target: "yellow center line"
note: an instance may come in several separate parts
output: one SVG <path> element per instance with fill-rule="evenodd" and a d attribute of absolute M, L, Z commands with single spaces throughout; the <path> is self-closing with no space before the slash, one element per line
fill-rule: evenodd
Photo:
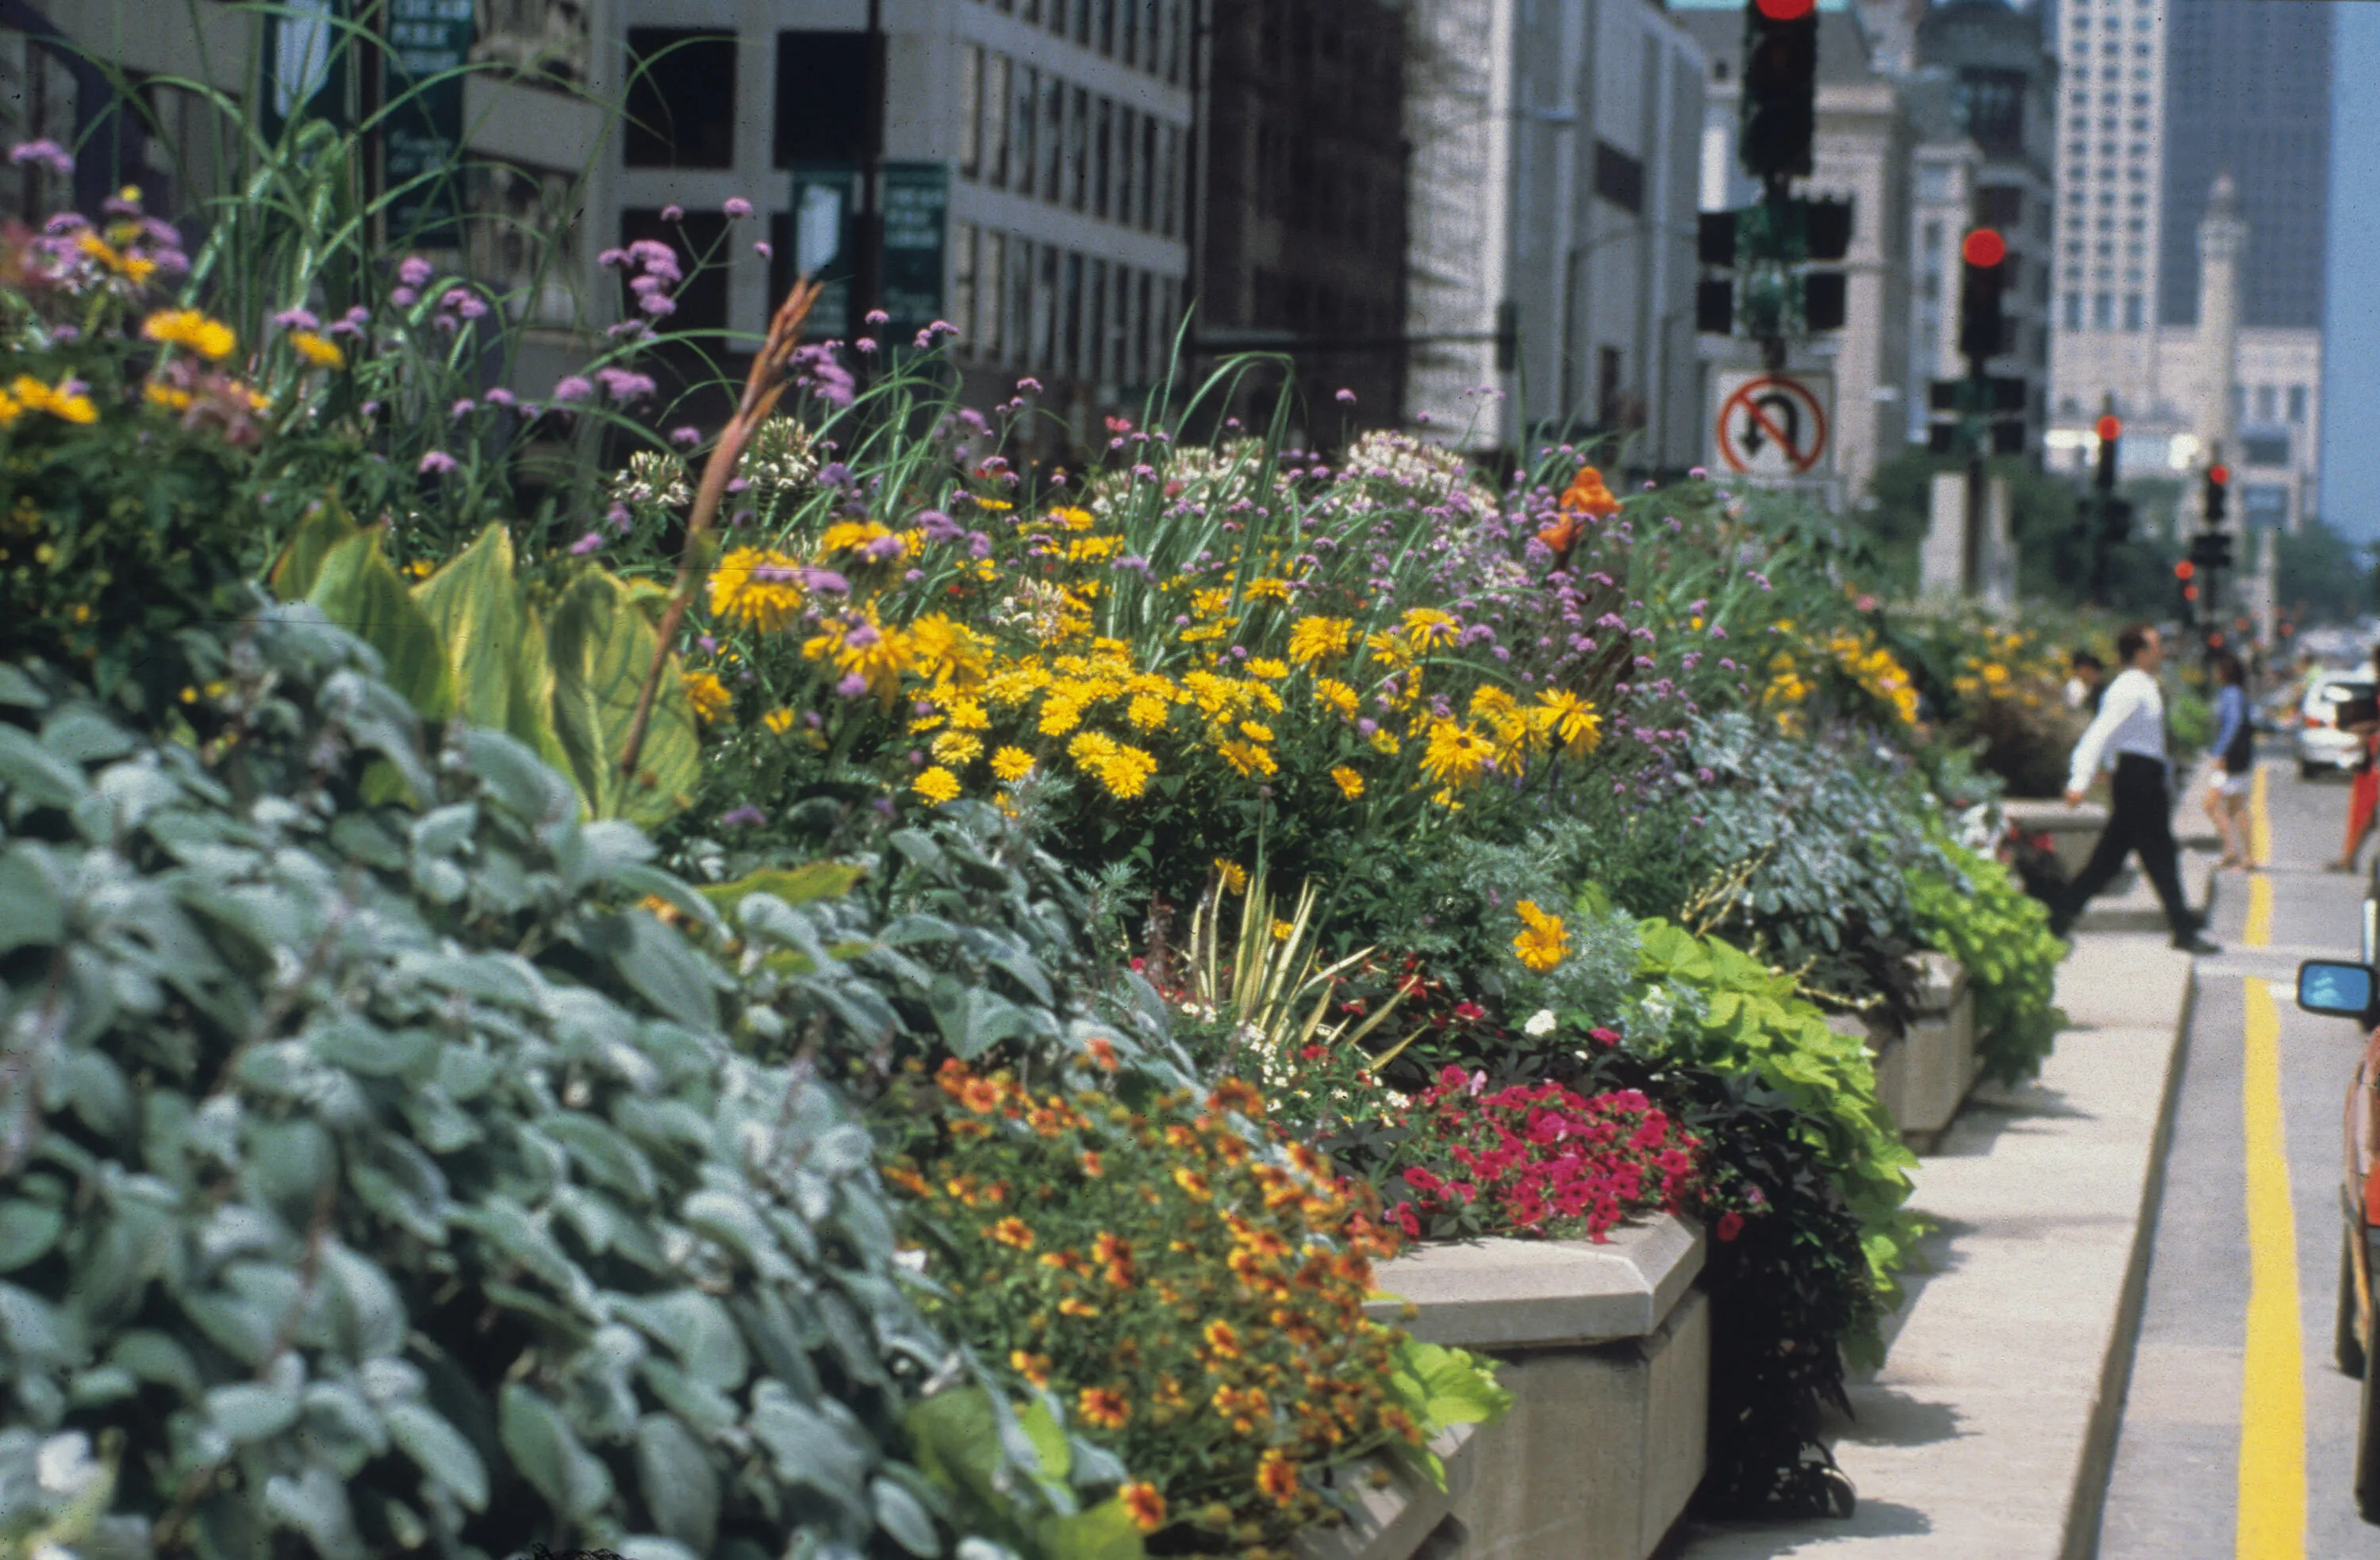
<path fill-rule="evenodd" d="M 2249 877 L 2249 899 L 2242 936 L 2244 945 L 2262 948 L 2270 944 L 2273 915 L 2273 901 L 2270 878 L 2256 872 Z M 2252 865 L 2263 868 L 2269 862 L 2271 846 L 2269 815 L 2267 809 L 2267 771 L 2260 767 L 2254 771 L 2249 810 L 2250 853 Z"/>
<path fill-rule="evenodd" d="M 2277 1051 L 2279 1019 L 2268 983 L 2252 977 L 2244 981 L 2246 1011 L 2243 1070 L 2243 1116 L 2250 1279 L 2243 1368 L 2236 1550 L 2239 1560 L 2304 1560 L 2307 1515 L 2302 1336 L 2301 1328 L 2297 1243 L 2284 1143 Z"/>

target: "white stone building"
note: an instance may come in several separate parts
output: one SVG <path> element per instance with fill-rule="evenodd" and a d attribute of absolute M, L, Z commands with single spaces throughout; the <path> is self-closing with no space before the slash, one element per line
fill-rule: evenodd
<path fill-rule="evenodd" d="M 1412 151 L 1407 333 L 1413 340 L 1405 405 L 1419 430 L 1459 440 L 1467 447 L 1517 449 L 1604 433 L 1622 436 L 1629 466 L 1678 471 L 1702 459 L 1703 387 L 1694 332 L 1694 224 L 1707 60 L 1673 15 L 1654 0 L 1412 0 L 1406 109 Z M 1500 367 L 1499 324 L 1508 328 L 1514 348 Z"/>

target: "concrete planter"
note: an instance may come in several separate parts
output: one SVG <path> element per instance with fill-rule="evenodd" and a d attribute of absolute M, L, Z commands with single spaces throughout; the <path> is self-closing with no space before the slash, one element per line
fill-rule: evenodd
<path fill-rule="evenodd" d="M 1504 1420 L 1478 1430 L 1464 1453 L 1468 1468 L 1449 1496 L 1447 1516 L 1413 1541 L 1427 1549 L 1459 1544 L 1465 1560 L 1646 1560 L 1680 1518 L 1705 1471 L 1710 1343 L 1707 1301 L 1692 1285 L 1703 1264 L 1703 1237 L 1693 1224 L 1664 1215 L 1614 1231 L 1606 1244 L 1504 1240 L 1424 1247 L 1380 1266 L 1375 1282 L 1396 1300 L 1376 1303 L 1375 1312 L 1427 1341 L 1491 1353 L 1516 1404 Z M 1417 1552 L 1388 1546 L 1330 1552 L 1330 1560 L 1402 1560 Z"/>
<path fill-rule="evenodd" d="M 1455 1426 L 1431 1445 L 1446 1470 L 1448 1487 L 1442 1491 L 1426 1478 L 1379 1459 L 1368 1459 L 1339 1473 L 1332 1482 L 1350 1495 L 1356 1509 L 1346 1523 L 1302 1531 L 1292 1547 L 1300 1560 L 1451 1560 L 1463 1548 L 1463 1529 L 1452 1514 L 1454 1503 L 1465 1493 L 1475 1465 L 1473 1454 L 1478 1439 L 1477 1426 Z"/>
<path fill-rule="evenodd" d="M 1828 1022 L 1840 1033 L 1865 1037 L 1873 1054 L 1878 1095 L 1908 1143 L 1924 1153 L 1950 1123 L 1981 1072 L 1976 1052 L 1973 994 L 1963 966 L 1947 955 L 1929 951 L 1914 956 L 1919 976 L 1916 1011 L 1909 1029 L 1901 1034 L 1880 1039 L 1859 1015 L 1834 1015 Z"/>
<path fill-rule="evenodd" d="M 2082 872 L 2108 820 L 2108 808 L 2093 801 L 2070 808 L 2060 799 L 2042 800 L 2010 800 L 2001 803 L 2006 820 L 2027 835 L 2049 835 L 2059 865 L 2070 880 Z"/>

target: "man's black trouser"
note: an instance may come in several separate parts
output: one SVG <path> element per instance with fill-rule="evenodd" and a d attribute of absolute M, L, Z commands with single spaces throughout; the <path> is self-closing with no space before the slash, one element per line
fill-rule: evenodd
<path fill-rule="evenodd" d="M 2135 851 L 2162 904 L 2174 937 L 2187 937 L 2196 929 L 2196 920 L 2189 912 L 2179 877 L 2176 845 L 2171 830 L 2167 765 L 2151 758 L 2128 754 L 2119 756 L 2113 780 L 2111 816 L 2088 863 L 2070 886 L 2058 919 L 2066 925 L 2080 914 L 2088 901 L 2104 889 Z"/>

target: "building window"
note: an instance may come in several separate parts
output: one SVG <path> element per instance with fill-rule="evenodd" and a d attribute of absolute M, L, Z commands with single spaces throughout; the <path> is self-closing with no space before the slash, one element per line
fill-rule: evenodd
<path fill-rule="evenodd" d="M 1034 193 L 1036 174 L 1038 164 L 1038 73 L 1031 67 L 1019 65 L 1013 67 L 1011 75 L 1008 169 L 1007 187 L 1027 195 Z"/>
<path fill-rule="evenodd" d="M 2272 421 L 2276 415 L 2276 387 L 2270 384 L 2262 384 L 2255 387 L 2254 396 L 2256 419 L 2260 421 Z"/>
<path fill-rule="evenodd" d="M 982 92 L 983 52 L 978 45 L 970 42 L 962 46 L 960 66 L 959 166 L 961 175 L 972 179 L 980 177 L 982 145 Z"/>
<path fill-rule="evenodd" d="M 1140 142 L 1137 153 L 1136 177 L 1139 198 L 1136 225 L 1144 231 L 1152 230 L 1158 221 L 1159 202 L 1162 198 L 1158 187 L 1158 148 L 1161 127 L 1154 118 L 1144 116 L 1141 120 Z"/>
<path fill-rule="evenodd" d="M 950 224 L 949 238 L 952 252 L 951 272 L 952 284 L 948 318 L 957 332 L 956 339 L 962 352 L 978 352 L 976 296 L 978 232 L 974 224 L 954 221 Z"/>
<path fill-rule="evenodd" d="M 1063 176 L 1066 191 L 1066 203 L 1076 212 L 1087 211 L 1092 163 L 1089 95 L 1086 88 L 1075 87 L 1070 93 L 1070 108 L 1066 134 L 1066 166 Z"/>
<path fill-rule="evenodd" d="M 1112 155 L 1116 127 L 1115 104 L 1102 96 L 1098 102 L 1092 136 L 1093 151 L 1092 200 L 1094 215 L 1104 220 L 1110 217 L 1113 209 L 1113 175 L 1116 160 Z"/>
<path fill-rule="evenodd" d="M 978 361 L 994 364 L 1003 359 L 1007 336 L 1005 326 L 1009 305 L 1005 288 L 1007 239 L 1003 234 L 989 231 L 979 236 L 977 261 L 977 335 L 970 347 Z"/>
<path fill-rule="evenodd" d="M 1642 211 L 1644 191 L 1644 168 L 1642 163 L 1598 139 L 1595 144 L 1594 191 L 1598 197 L 1633 214 Z"/>
<path fill-rule="evenodd" d="M 2143 301 L 2139 293 L 2125 294 L 2123 305 L 2124 330 L 2136 333 L 2143 328 Z"/>
<path fill-rule="evenodd" d="M 2093 295 L 2092 324 L 2095 329 L 2106 330 L 2113 328 L 2114 317 L 2114 297 L 2110 293 L 2102 292 Z"/>
<path fill-rule="evenodd" d="M 1139 139 L 1138 116 L 1133 109 L 1120 106 L 1117 111 L 1117 133 L 1113 175 L 1115 183 L 1113 200 L 1115 222 L 1129 226 L 1137 223 L 1139 186 L 1135 176 L 1138 164 L 1137 148 Z"/>
<path fill-rule="evenodd" d="M 1065 86 L 1056 77 L 1045 75 L 1042 79 L 1039 120 L 1039 166 L 1035 187 L 1041 198 L 1054 203 L 1062 200 L 1062 187 Z"/>
<path fill-rule="evenodd" d="M 622 153 L 626 167 L 727 168 L 734 166 L 735 92 L 736 45 L 735 35 L 685 29 L 633 28 L 628 30 L 627 62 L 630 74 Z"/>
<path fill-rule="evenodd" d="M 1083 310 L 1085 300 L 1085 259 L 1080 253 L 1069 253 L 1065 256 L 1059 302 L 1059 332 L 1057 372 L 1075 379 L 1084 377 L 1087 369 L 1083 348 Z"/>
<path fill-rule="evenodd" d="M 2308 398 L 2307 387 L 2301 384 L 2291 384 L 2288 392 L 2288 420 L 2293 424 L 2302 425 L 2306 421 Z"/>
<path fill-rule="evenodd" d="M 1010 64 L 1004 56 L 993 54 L 985 59 L 981 90 L 984 122 L 980 163 L 983 181 L 996 187 L 1004 186 L 1009 176 L 1011 108 L 1010 102 Z"/>
<path fill-rule="evenodd" d="M 1164 127 L 1158 187 L 1160 207 L 1160 221 L 1161 235 L 1170 239 L 1177 236 L 1180 218 L 1180 170 L 1183 136 L 1178 127 L 1170 124 Z"/>
<path fill-rule="evenodd" d="M 2070 330 L 2078 330 L 2082 328 L 2082 296 L 2078 293 L 2069 292 L 2064 296 L 2064 327 Z"/>
<path fill-rule="evenodd" d="M 866 35 L 858 32 L 790 31 L 778 34 L 775 87 L 773 163 L 782 169 L 808 162 L 857 162 L 864 154 L 868 67 Z"/>

